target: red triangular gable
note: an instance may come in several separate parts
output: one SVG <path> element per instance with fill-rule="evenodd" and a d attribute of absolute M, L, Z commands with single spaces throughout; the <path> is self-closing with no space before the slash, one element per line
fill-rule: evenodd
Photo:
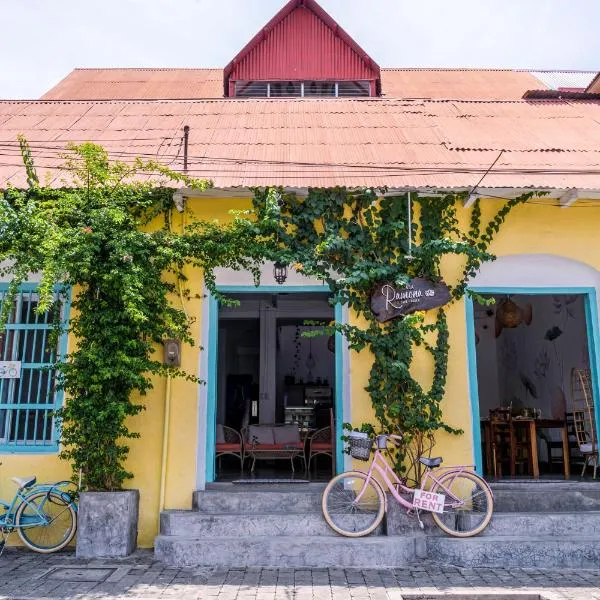
<path fill-rule="evenodd" d="M 340 26 L 313 0 L 291 0 L 275 16 L 241 51 L 227 66 L 224 71 L 225 94 L 229 96 L 235 81 L 322 80 L 330 81 L 369 80 L 374 90 L 380 90 L 380 68 Z"/>

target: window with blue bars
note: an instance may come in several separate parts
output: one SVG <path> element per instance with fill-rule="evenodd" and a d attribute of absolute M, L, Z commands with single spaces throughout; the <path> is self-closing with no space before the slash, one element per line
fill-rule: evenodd
<path fill-rule="evenodd" d="M 21 287 L 12 304 L 6 327 L 0 334 L 0 452 L 53 452 L 58 450 L 58 433 L 54 413 L 62 404 L 63 392 L 58 390 L 55 369 L 50 368 L 66 353 L 66 334 L 56 335 L 54 329 L 57 318 L 63 323 L 68 321 L 69 295 L 63 290 L 55 289 L 55 303 L 49 311 L 39 314 L 37 310 L 39 296 L 35 284 L 26 284 Z M 0 284 L 0 307 L 7 298 L 7 284 Z M 20 369 L 14 369 L 20 364 Z"/>

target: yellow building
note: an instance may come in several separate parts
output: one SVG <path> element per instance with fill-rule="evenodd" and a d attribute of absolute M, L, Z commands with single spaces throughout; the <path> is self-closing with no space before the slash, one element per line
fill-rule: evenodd
<path fill-rule="evenodd" d="M 150 156 L 188 174 L 213 180 L 214 188 L 202 193 L 181 189 L 175 201 L 201 219 L 229 220 L 231 210 L 250 207 L 253 186 L 281 186 L 302 196 L 310 187 L 382 187 L 393 193 L 472 192 L 460 214 L 466 229 L 473 197 L 481 197 L 484 218 L 490 218 L 506 200 L 533 188 L 548 193 L 514 209 L 489 250 L 499 259 L 482 267 L 468 287 L 496 299 L 494 306 L 482 306 L 467 298 L 448 308 L 451 351 L 444 413 L 447 424 L 465 431 L 461 436 L 438 435 L 436 450 L 447 463 L 472 464 L 489 476 L 565 474 L 566 464 L 560 437 L 571 402 L 572 369 L 590 373 L 592 398 L 598 398 L 600 252 L 596 252 L 600 177 L 595 158 L 600 142 L 600 104 L 580 91 L 563 100 L 533 73 L 485 70 L 419 70 L 381 69 L 314 1 L 290 1 L 224 70 L 76 70 L 37 102 L 0 102 L 2 138 L 15 146 L 18 132 L 30 139 L 40 178 L 55 174 L 58 147 L 71 137 L 102 143 L 111 155 L 126 161 L 137 155 Z M 143 402 L 146 408 L 129 425 L 142 436 L 132 441 L 128 467 L 134 475 L 129 486 L 140 490 L 139 546 L 152 547 L 161 509 L 190 509 L 192 493 L 214 482 L 253 478 L 286 479 L 307 477 L 301 457 L 284 427 L 275 432 L 249 428 L 257 424 L 297 424 L 305 434 L 331 425 L 338 441 L 344 424 L 374 421 L 367 385 L 371 363 L 368 354 L 349 352 L 342 338 L 305 338 L 306 320 L 352 320 L 345 307 L 329 307 L 327 287 L 288 268 L 285 277 L 266 264 L 258 289 L 249 273 L 222 271 L 217 274 L 218 289 L 241 300 L 237 308 L 222 308 L 204 291 L 201 273 L 187 269 L 191 294 L 184 307 L 195 323 L 196 346 L 181 349 L 181 367 L 207 383 L 159 379 Z M 50 411 L 62 403 L 41 357 L 48 326 L 29 317 L 35 300 L 35 276 L 19 297 L 18 317 L 1 340 L 2 361 L 22 361 L 22 378 L 0 379 L 0 498 L 12 493 L 8 477 L 35 473 L 41 481 L 70 478 L 70 466 L 57 458 L 60 442 Z M 513 459 L 493 454 L 483 438 L 490 411 L 509 406 L 516 417 L 538 417 L 537 460 L 529 450 Z M 329 458 L 326 438 L 308 477 L 319 481 L 352 466 L 339 442 Z M 236 456 L 237 434 L 249 441 L 264 433 L 265 454 L 257 457 L 255 470 Z M 13 155 L 0 168 L 0 187 L 24 185 L 23 171 Z M 447 282 L 457 280 L 462 265 L 448 261 L 443 270 Z M 288 48 L 293 36 L 278 35 L 284 30 L 302 32 L 303 46 Z M 267 58 L 275 51 L 288 58 L 275 66 Z M 31 343 L 31 356 L 16 340 L 21 335 Z M 428 378 L 430 365 L 424 362 L 420 376 Z M 65 351 L 74 341 L 63 339 L 59 350 Z M 535 100 L 523 99 L 529 90 L 537 90 Z M 181 213 L 174 215 L 174 227 L 181 225 Z M 582 462 L 575 452 L 571 467 Z"/>

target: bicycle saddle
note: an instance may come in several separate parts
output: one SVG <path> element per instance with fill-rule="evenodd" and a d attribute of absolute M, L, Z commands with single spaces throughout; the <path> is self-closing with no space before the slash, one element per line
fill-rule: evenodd
<path fill-rule="evenodd" d="M 438 467 L 439 467 L 443 460 L 442 457 L 430 458 L 424 457 L 420 457 L 419 460 L 422 464 L 432 469 Z"/>
<path fill-rule="evenodd" d="M 23 478 L 15 477 L 12 478 L 12 481 L 19 486 L 19 489 L 27 488 L 30 487 L 36 483 L 36 477 L 34 476 L 30 476 L 32 477 L 27 477 Z"/>

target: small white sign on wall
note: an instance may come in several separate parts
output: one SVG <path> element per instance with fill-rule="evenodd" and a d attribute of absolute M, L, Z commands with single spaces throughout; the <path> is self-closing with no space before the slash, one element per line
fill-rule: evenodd
<path fill-rule="evenodd" d="M 0 361 L 0 379 L 19 379 L 21 375 L 21 361 Z"/>

